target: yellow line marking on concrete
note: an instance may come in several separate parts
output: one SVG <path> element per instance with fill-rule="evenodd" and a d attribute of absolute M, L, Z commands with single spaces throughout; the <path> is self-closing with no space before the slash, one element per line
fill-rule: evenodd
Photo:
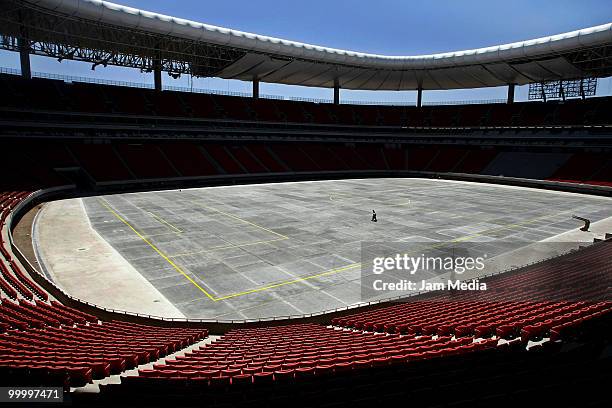
<path fill-rule="evenodd" d="M 111 208 L 108 204 L 101 200 L 102 204 L 114 215 L 131 229 L 146 243 L 168 262 L 172 267 L 184 276 L 199 289 L 210 299 L 216 302 L 263 291 L 318 278 L 323 276 L 327 276 L 362 266 L 362 263 L 354 263 L 341 267 L 332 269 L 319 273 L 288 280 L 244 291 L 216 297 L 209 293 L 199 285 L 168 257 L 142 235 L 126 220 Z M 538 220 L 547 218 L 561 214 L 570 211 L 562 211 L 562 212 L 536 217 L 515 223 L 504 225 L 478 233 L 468 235 L 451 240 L 450 242 L 460 242 L 492 232 L 515 228 L 522 225 Z M 195 204 L 256 227 L 281 237 L 288 240 L 288 237 L 228 213 L 197 203 Z M 448 243 L 442 243 L 429 246 L 433 248 L 444 245 Z"/>
<path fill-rule="evenodd" d="M 281 241 L 289 239 L 290 238 L 276 238 L 276 239 L 256 241 L 242 244 L 232 244 L 212 247 L 205 249 L 191 252 L 187 252 L 169 255 L 170 258 L 182 257 L 183 256 L 194 255 L 202 253 L 210 252 L 214 250 L 225 249 L 229 249 L 240 248 L 249 246 L 262 244 L 274 242 Z"/>
<path fill-rule="evenodd" d="M 214 301 L 216 298 L 203 288 L 196 282 L 176 264 L 144 236 L 140 233 L 125 219 L 114 210 L 106 200 L 99 199 L 104 207 L 114 215 L 118 219 L 126 225 L 140 238 L 157 253 L 169 264 L 178 272 L 186 278 L 196 287 L 210 299 Z"/>
<path fill-rule="evenodd" d="M 511 229 L 542 219 L 548 218 L 570 212 L 571 211 L 562 211 L 560 212 L 536 217 L 519 222 L 510 224 L 503 225 L 478 233 L 473 234 L 458 238 L 451 242 L 460 242 L 484 235 L 491 232 L 495 232 L 507 229 Z"/>
<path fill-rule="evenodd" d="M 223 296 L 217 297 L 216 300 L 224 300 L 253 293 L 259 292 L 283 286 L 314 279 L 319 277 L 331 275 L 337 273 L 356 268 L 361 266 L 361 263 L 354 263 L 346 266 L 329 270 L 316 274 L 284 281 L 269 285 L 241 292 L 239 292 Z"/>
<path fill-rule="evenodd" d="M 342 267 L 329 270 L 318 274 L 310 275 L 273 284 L 245 291 L 218 297 L 215 300 L 223 300 L 271 289 L 283 286 L 313 279 L 323 276 L 326 276 L 363 266 L 361 263 L 355 263 Z M 546 215 L 537 217 L 519 222 L 506 225 L 479 233 L 457 238 L 449 242 L 460 242 L 467 239 L 483 235 L 487 232 L 496 231 L 506 229 L 512 229 L 524 224 L 540 219 L 546 218 L 561 214 L 562 212 L 559 213 Z M 434 248 L 438 246 L 443 246 L 449 243 L 442 243 L 429 246 L 425 246 L 425 248 L 429 247 Z"/>
<path fill-rule="evenodd" d="M 178 233 L 182 233 L 183 231 L 167 221 L 150 211 L 147 211 L 149 214 L 159 222 L 163 224 L 164 224 L 172 229 L 176 232 Z"/>
<path fill-rule="evenodd" d="M 562 211 L 557 213 L 544 215 L 521 221 L 521 222 L 500 225 L 500 226 L 485 230 L 479 233 L 476 233 L 453 239 L 447 242 L 442 242 L 435 244 L 422 246 L 421 249 L 425 249 L 428 248 L 432 249 L 439 248 L 446 246 L 451 243 L 463 242 L 468 240 L 474 238 L 485 235 L 489 233 L 503 230 L 508 229 L 513 229 L 522 225 L 530 223 L 538 220 L 547 218 L 569 212 L 570 211 Z M 416 247 L 415 250 L 417 250 L 420 248 Z M 482 222 L 488 222 L 487 220 Z"/>
<path fill-rule="evenodd" d="M 237 248 L 255 245 L 267 243 L 281 241 L 290 239 L 287 237 L 283 237 L 285 238 L 280 238 L 268 240 L 264 240 L 251 242 L 242 244 L 233 244 L 222 246 L 211 247 L 210 250 L 222 249 Z"/>
<path fill-rule="evenodd" d="M 168 231 L 168 232 L 152 234 L 143 234 L 145 237 L 150 238 L 162 236 L 171 235 L 177 235 L 177 233 L 173 231 Z"/>
<path fill-rule="evenodd" d="M 212 211 L 219 213 L 223 215 L 247 224 L 264 231 L 273 234 L 279 238 L 267 240 L 262 240 L 240 244 L 235 244 L 231 243 L 226 245 L 220 245 L 201 250 L 170 255 L 171 258 L 192 255 L 209 252 L 213 250 L 228 249 L 239 248 L 273 242 L 291 239 L 289 237 L 252 222 L 228 213 L 194 201 L 194 204 Z"/>
<path fill-rule="evenodd" d="M 255 227 L 264 231 L 268 232 L 284 239 L 288 239 L 290 238 L 282 234 L 276 232 L 260 225 L 254 223 L 239 217 L 225 212 L 209 206 L 196 202 L 194 204 L 207 209 L 221 214 L 228 217 L 235 219 L 239 221 Z"/>

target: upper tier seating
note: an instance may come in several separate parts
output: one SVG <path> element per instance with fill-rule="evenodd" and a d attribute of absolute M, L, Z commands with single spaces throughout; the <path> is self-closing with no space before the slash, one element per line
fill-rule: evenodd
<path fill-rule="evenodd" d="M 10 98 L 2 98 L 0 105 L 15 108 L 100 113 L 174 117 L 186 117 L 248 121 L 252 120 L 278 122 L 310 123 L 333 125 L 437 127 L 520 126 L 610 124 L 609 112 L 612 101 L 610 97 L 592 98 L 585 100 L 515 103 L 511 105 L 501 104 L 461 105 L 428 107 L 347 105 L 322 104 L 305 102 L 258 100 L 250 98 L 168 91 L 160 93 L 147 89 L 80 83 L 65 83 L 61 81 L 36 78 L 28 81 L 16 76 L 4 74 L 0 76 L 0 94 L 14 96 Z"/>
<path fill-rule="evenodd" d="M 84 169 L 83 178 L 95 182 L 102 182 L 216 175 L 335 171 L 404 170 L 486 174 L 533 178 L 607 186 L 612 186 L 612 162 L 607 151 L 562 151 L 557 157 L 542 155 L 541 166 L 529 177 L 529 166 L 506 166 L 500 155 L 525 148 L 519 144 L 515 148 L 496 143 L 494 133 L 489 144 L 478 147 L 465 139 L 463 145 L 401 144 L 376 143 L 371 139 L 362 143 L 318 142 L 218 142 L 214 143 L 172 142 L 109 143 L 102 129 L 99 143 L 66 142 L 25 147 L 15 155 L 6 153 L 2 159 L 13 162 L 8 168 L 25 167 L 46 185 L 60 185 L 63 179 L 49 169 Z M 173 126 L 195 126 L 195 119 L 284 122 L 325 125 L 306 127 L 320 131 L 336 125 L 351 126 L 377 126 L 376 132 L 385 132 L 384 126 L 401 127 L 432 127 L 529 126 L 554 125 L 582 126 L 610 125 L 611 96 L 578 100 L 521 103 L 417 107 L 406 106 L 333 105 L 281 100 L 254 100 L 249 98 L 144 89 L 42 79 L 27 80 L 13 75 L 0 74 L 0 93 L 9 97 L 0 98 L 0 109 L 4 118 L 29 118 L 52 111 L 66 120 L 66 112 L 75 120 L 103 122 L 108 118 L 91 114 L 113 115 L 113 121 L 135 121 L 145 127 L 155 129 L 162 116 Z M 87 132 L 78 136 L 89 137 Z M 543 152 L 534 148 L 533 153 Z"/>

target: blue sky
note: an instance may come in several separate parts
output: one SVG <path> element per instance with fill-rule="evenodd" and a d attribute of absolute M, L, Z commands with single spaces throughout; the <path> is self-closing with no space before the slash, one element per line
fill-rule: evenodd
<path fill-rule="evenodd" d="M 511 1 L 475 0 L 379 0 L 374 2 L 366 0 L 311 0 L 307 1 L 275 0 L 246 1 L 158 0 L 120 0 L 121 4 L 211 24 L 314 44 L 373 53 L 399 55 L 414 55 L 476 48 L 556 34 L 612 21 L 612 0 L 515 0 Z M 51 58 L 32 57 L 32 70 L 36 71 L 146 83 L 152 83 L 152 74 L 142 74 L 138 70 L 113 67 L 91 69 L 91 65 L 67 61 L 60 63 Z M 424 92 L 424 101 L 490 99 L 505 98 L 507 90 L 503 87 L 473 90 L 433 91 Z M 215 79 L 193 79 L 192 83 L 184 76 L 176 81 L 164 74 L 164 84 L 169 85 L 247 92 L 251 89 L 250 83 Z M 260 93 L 318 98 L 331 98 L 331 90 L 268 84 L 262 84 Z M 340 98 L 352 100 L 395 101 L 415 101 L 415 92 L 365 92 L 342 90 Z M 0 66 L 18 68 L 19 62 L 16 53 L 0 51 Z M 600 95 L 612 95 L 612 79 L 600 80 L 598 91 Z M 517 100 L 526 99 L 526 86 L 517 90 Z"/>

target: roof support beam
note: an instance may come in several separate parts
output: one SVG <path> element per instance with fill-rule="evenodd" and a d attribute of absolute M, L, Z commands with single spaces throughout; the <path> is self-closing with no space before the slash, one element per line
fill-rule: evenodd
<path fill-rule="evenodd" d="M 558 79 L 574 79 L 578 73 L 586 77 L 607 77 L 612 75 L 612 23 L 531 41 L 524 41 L 463 52 L 447 52 L 443 54 L 407 56 L 387 56 L 308 46 L 301 43 L 274 39 L 263 36 L 223 29 L 192 21 L 185 23 L 153 13 L 141 12 L 104 2 L 43 0 L 0 0 L 0 5 L 8 5 L 0 16 L 0 49 L 17 50 L 16 38 L 20 36 L 30 42 L 29 54 L 112 65 L 137 68 L 147 72 L 152 71 L 155 47 L 161 49 L 161 70 L 174 75 L 187 74 L 197 77 L 214 77 L 251 80 L 253 72 L 261 72 L 262 79 L 277 78 L 276 82 L 290 85 L 333 86 L 332 78 L 336 77 L 345 89 L 416 90 L 415 79 L 430 89 L 457 89 L 496 86 L 512 81 L 519 86 L 548 78 L 545 71 L 553 71 Z M 258 59 L 263 71 L 250 65 L 251 58 Z M 6 37 L 15 39 L 14 43 L 3 41 Z M 541 72 L 531 79 L 529 72 Z M 484 69 L 490 74 L 481 75 Z"/>
<path fill-rule="evenodd" d="M 30 39 L 28 35 L 28 31 L 24 22 L 24 16 L 21 11 L 18 11 L 18 18 L 20 25 L 19 29 L 20 35 L 17 40 L 17 44 L 19 52 L 20 58 L 20 64 L 22 78 L 31 79 L 31 73 L 30 54 L 31 44 Z"/>
<path fill-rule="evenodd" d="M 337 78 L 334 82 L 333 102 L 336 106 L 337 105 L 340 103 L 340 88 L 338 79 Z"/>
<path fill-rule="evenodd" d="M 416 106 L 419 108 L 422 107 L 422 95 L 423 91 L 422 86 L 419 86 L 418 90 L 417 91 L 417 102 Z"/>
<path fill-rule="evenodd" d="M 31 78 L 30 50 L 30 41 L 22 38 L 18 38 L 18 45 L 20 57 L 20 61 L 21 73 L 22 77 L 29 79 Z"/>
<path fill-rule="evenodd" d="M 161 54 L 158 46 L 156 46 L 155 56 L 153 62 L 154 83 L 154 87 L 155 91 L 162 92 L 162 86 L 161 65 L 162 67 L 161 60 Z"/>
<path fill-rule="evenodd" d="M 515 95 L 515 84 L 511 83 L 512 84 L 508 84 L 507 103 L 510 104 L 514 103 Z"/>
<path fill-rule="evenodd" d="M 162 89 L 162 81 L 161 70 L 157 68 L 155 68 L 154 71 L 154 90 L 160 92 Z"/>
<path fill-rule="evenodd" d="M 260 82 L 258 78 L 256 77 L 254 77 L 252 83 L 252 95 L 254 99 L 259 99 L 259 91 L 260 87 L 259 86 Z"/>

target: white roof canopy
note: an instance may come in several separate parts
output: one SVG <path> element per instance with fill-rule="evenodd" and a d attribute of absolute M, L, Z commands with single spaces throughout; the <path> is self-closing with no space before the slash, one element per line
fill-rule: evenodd
<path fill-rule="evenodd" d="M 333 87 L 336 82 L 341 88 L 353 89 L 382 90 L 445 89 L 498 86 L 513 83 L 517 84 L 594 76 L 575 58 L 576 52 L 602 47 L 608 50 L 612 43 L 612 23 L 541 38 L 477 49 L 426 55 L 389 56 L 337 49 L 302 43 L 229 29 L 145 11 L 99 0 L 26 0 L 29 4 L 48 11 L 77 19 L 112 25 L 154 34 L 185 39 L 243 51 L 240 57 L 229 63 L 213 75 L 222 78 L 248 80 L 256 78 L 263 82 L 325 87 Z"/>

